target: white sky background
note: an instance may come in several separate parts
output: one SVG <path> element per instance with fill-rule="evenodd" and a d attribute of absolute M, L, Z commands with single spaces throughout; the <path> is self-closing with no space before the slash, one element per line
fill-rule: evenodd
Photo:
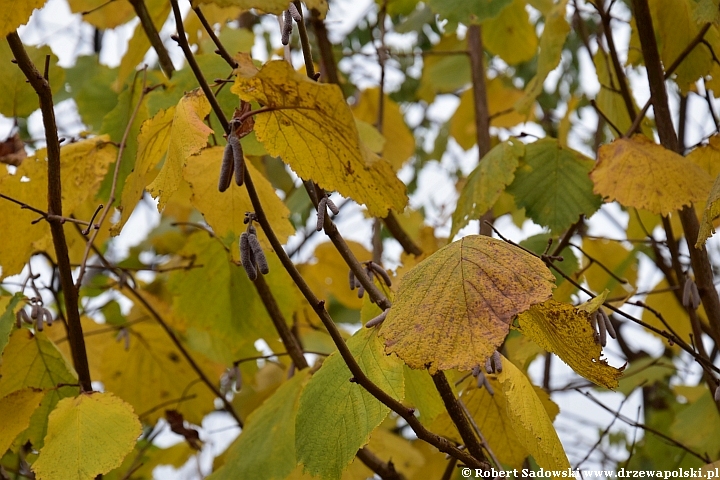
<path fill-rule="evenodd" d="M 459 164 L 466 175 L 477 165 L 477 146 L 467 153 L 451 139 L 442 161 L 428 163 L 420 176 L 418 191 L 411 196 L 410 205 L 414 208 L 425 207 L 427 214 L 427 224 L 436 226 L 438 235 L 447 235 L 450 229 L 449 218 L 458 196 L 450 173 Z M 45 8 L 34 15 L 28 26 L 19 30 L 25 44 L 49 44 L 64 67 L 72 66 L 77 55 L 92 54 L 92 27 L 82 23 L 80 16 L 71 14 L 65 0 L 50 0 Z M 560 405 L 561 411 L 555 424 L 574 468 L 596 441 L 599 433 L 610 424 L 614 417 L 573 391 L 569 394 L 553 394 L 553 399 Z M 374 8 L 374 0 L 335 0 L 326 20 L 332 41 L 338 41 Z M 205 418 L 201 435 L 207 447 L 201 456 L 200 470 L 206 474 L 210 471 L 212 456 L 222 451 L 238 432 L 235 428 L 214 432 L 232 424 L 227 414 L 217 413 Z M 137 243 L 160 221 L 154 201 L 146 201 L 139 206 L 114 245 L 115 255 L 124 255 L 129 247 Z M 101 62 L 116 67 L 125 51 L 136 21 L 104 33 Z M 699 98 L 690 97 L 687 145 L 694 145 L 715 128 Z M 344 209 L 336 221 L 345 237 L 369 245 L 370 223 L 364 221 L 360 209 Z M 608 220 L 608 214 L 626 224 L 627 216 L 616 205 L 607 205 L 590 220 L 590 234 L 621 238 L 625 234 Z M 344 61 L 339 65 L 344 69 L 353 67 L 353 80 L 368 87 L 379 84 L 379 67 L 372 57 L 366 60 Z M 66 101 L 57 106 L 57 115 L 65 136 L 77 135 L 82 129 L 73 101 Z M 496 228 L 509 238 L 517 241 L 544 230 L 529 221 L 519 230 L 508 218 L 496 221 Z M 428 113 L 436 121 L 443 122 L 451 117 L 459 101 L 455 95 L 441 95 Z M 584 50 L 581 55 L 583 88 L 590 97 L 600 89 L 591 60 Z M 663 350 L 663 344 L 637 326 L 630 326 L 635 333 L 629 339 L 655 355 Z M 640 266 L 638 291 L 649 290 L 660 278 L 649 260 L 642 257 Z M 198 466 L 192 461 L 178 473 L 168 466 L 156 469 L 156 478 L 197 478 Z M 556 357 L 553 361 L 552 387 L 559 387 L 578 377 Z M 183 64 L 181 51 L 169 37 L 174 32 L 174 23 L 170 19 L 160 33 L 176 66 Z M 632 89 L 638 104 L 643 105 L 649 94 L 645 79 L 640 74 L 631 74 Z M 637 419 L 642 397 L 637 390 L 619 410 L 628 417 Z M 592 132 L 596 125 L 595 113 L 585 108 L 581 118 L 574 117 L 574 123 L 581 123 L 583 132 Z M 592 393 L 613 409 L 620 408 L 624 395 L 597 391 Z M 388 34 L 387 45 L 402 48 L 411 44 L 415 34 Z M 385 259 L 389 265 L 396 265 L 401 250 L 395 241 L 386 241 Z M 611 365 L 620 366 L 624 361 L 618 347 L 611 341 L 605 351 Z M 616 21 L 615 39 L 618 46 L 627 45 L 629 26 Z M 31 118 L 29 130 L 35 139 L 44 138 L 40 116 L 37 111 Z M 399 87 L 400 74 L 390 68 L 386 77 L 387 90 Z M 158 437 L 158 444 L 165 446 L 182 441 L 180 436 L 167 432 Z M 6 138 L 12 129 L 12 120 L 0 117 L 0 138 Z M 512 130 L 512 134 L 523 132 L 544 135 L 537 125 L 527 124 Z M 538 360 L 531 367 L 530 372 L 537 384 L 542 377 L 543 361 Z M 589 155 L 593 155 L 577 136 L 570 136 L 570 146 Z M 318 235 L 301 251 L 301 257 L 307 258 L 324 235 Z M 264 41 L 259 36 L 252 56 L 265 59 Z M 582 465 L 582 469 L 601 468 L 597 453 Z M 477 232 L 479 224 L 477 220 L 461 231 L 460 236 Z M 408 123 L 413 127 L 419 116 L 410 109 L 405 112 Z M 278 26 L 274 17 L 263 17 L 263 26 Z M 690 361 L 684 366 L 692 370 L 691 380 L 697 379 L 697 370 Z M 618 421 L 612 431 L 623 429 L 633 435 L 631 429 Z M 272 36 L 273 45 L 280 46 L 279 29 Z M 712 252 L 718 250 L 718 243 L 714 238 L 707 247 Z M 555 86 L 557 73 L 550 75 L 546 84 Z M 613 450 L 618 460 L 628 456 L 624 451 Z M 677 96 L 671 96 L 673 110 L 677 111 Z M 152 51 L 145 59 L 151 64 L 156 57 Z M 430 146 L 435 133 L 431 132 L 425 140 Z M 288 241 L 289 250 L 298 243 L 298 239 Z M 409 179 L 407 170 L 399 172 L 402 179 Z M 627 308 L 627 312 L 640 316 L 641 311 Z M 302 65 L 301 57 L 295 56 L 295 65 Z M 622 12 L 619 2 L 614 13 Z M 189 6 L 183 2 L 185 12 Z"/>

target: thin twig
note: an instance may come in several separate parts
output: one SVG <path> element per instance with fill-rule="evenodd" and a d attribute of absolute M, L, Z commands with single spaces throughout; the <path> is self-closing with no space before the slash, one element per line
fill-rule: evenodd
<path fill-rule="evenodd" d="M 115 197 L 122 159 L 129 135 L 130 131 L 145 97 L 148 92 L 146 86 L 147 68 L 143 68 L 143 74 L 142 89 L 135 107 L 130 117 L 119 146 L 117 156 L 110 194 L 107 202 L 108 208 L 105 209 L 98 222 L 98 228 L 94 230 L 87 242 L 84 252 L 78 277 L 75 286 L 79 289 L 86 271 L 86 266 L 89 256 L 91 248 L 95 241 L 102 225 L 112 210 L 112 206 L 115 201 Z"/>
<path fill-rule="evenodd" d="M 158 57 L 158 61 L 162 70 L 168 78 L 171 78 L 174 70 L 174 67 L 167 50 L 159 36 L 158 30 L 157 30 L 143 0 L 129 0 L 133 7 L 140 21 L 141 25 Z"/>

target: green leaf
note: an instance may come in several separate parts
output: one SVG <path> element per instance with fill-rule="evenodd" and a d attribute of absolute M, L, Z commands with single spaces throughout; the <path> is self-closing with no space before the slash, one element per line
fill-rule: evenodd
<path fill-rule="evenodd" d="M 567 0 L 562 0 L 546 13 L 544 29 L 540 39 L 537 69 L 536 75 L 526 84 L 524 97 L 518 100 L 515 105 L 516 109 L 521 112 L 528 112 L 534 101 L 543 90 L 543 84 L 549 73 L 556 68 L 560 61 L 563 47 L 570 30 L 570 26 L 565 18 Z"/>
<path fill-rule="evenodd" d="M 99 63 L 97 55 L 86 55 L 78 57 L 74 66 L 66 70 L 67 80 L 70 87 L 70 92 L 75 101 L 83 122 L 94 132 L 98 132 L 102 126 L 104 117 L 118 104 L 118 94 L 110 87 L 117 77 L 117 68 L 112 69 Z"/>
<path fill-rule="evenodd" d="M 458 22 L 467 25 L 474 23 L 481 22 L 487 19 L 495 17 L 506 7 L 513 1 L 511 0 L 476 0 L 472 1 L 462 0 L 430 0 L 430 5 L 432 9 L 442 17 L 453 22 Z"/>
<path fill-rule="evenodd" d="M 169 276 L 168 287 L 173 297 L 173 312 L 188 323 L 188 342 L 214 360 L 228 364 L 240 357 L 257 355 L 254 345 L 256 340 L 263 338 L 273 347 L 284 350 L 277 342 L 277 334 L 261 300 L 243 268 L 231 262 L 230 255 L 219 241 L 202 232 L 192 234 L 179 254 L 187 258 L 195 258 L 195 264 L 202 266 L 185 271 L 179 270 Z M 280 309 L 287 321 L 291 321 L 299 303 L 298 292 L 273 253 L 267 252 L 270 272 L 265 278 L 270 288 L 274 293 Z M 234 242 L 231 249 L 238 250 L 238 243 Z"/>
<path fill-rule="evenodd" d="M 545 138 L 526 146 L 523 160 L 515 171 L 515 180 L 508 186 L 507 191 L 512 194 L 518 207 L 526 209 L 526 214 L 538 224 L 548 227 L 554 232 L 561 232 L 577 221 L 580 215 L 591 216 L 602 204 L 601 198 L 593 193 L 593 184 L 588 175 L 593 166 L 593 162 L 580 154 L 559 144 L 556 139 Z"/>
<path fill-rule="evenodd" d="M 382 404 L 362 387 L 351 381 L 352 374 L 340 355 L 336 352 L 327 358 L 318 372 L 311 378 L 301 396 L 296 423 L 296 445 L 298 460 L 305 465 L 305 471 L 323 479 L 339 479 L 360 448 L 368 442 L 372 431 L 385 419 L 390 409 Z M 375 329 L 362 329 L 347 341 L 347 345 L 365 374 L 379 387 L 398 400 L 404 397 L 403 365 L 397 358 L 386 355 Z"/>
<path fill-rule="evenodd" d="M 496 146 L 482 158 L 478 165 L 470 174 L 461 192 L 457 203 L 457 207 L 452 216 L 452 226 L 450 238 L 454 237 L 458 231 L 468 224 L 471 219 L 478 219 L 488 211 L 493 206 L 504 190 L 514 179 L 514 173 L 520 159 L 524 154 L 524 144 L 513 139 Z"/>
<path fill-rule="evenodd" d="M 20 301 L 25 297 L 21 292 L 17 292 L 11 297 L 4 297 L 0 298 L 0 310 L 4 310 L 0 318 L 0 357 L 8 343 L 11 332 L 12 333 L 15 322 L 15 315 L 16 307 Z"/>
<path fill-rule="evenodd" d="M 0 81 L 0 115 L 7 117 L 26 117 L 39 108 L 38 98 L 33 88 L 27 81 L 25 76 L 18 66 L 10 62 L 15 58 L 6 41 L 1 41 L 0 46 L 0 65 L 4 65 Z M 52 52 L 49 46 L 44 46 L 40 48 L 25 46 L 25 50 L 36 68 L 41 72 L 44 68 L 46 56 L 50 55 L 50 63 L 49 76 L 52 80 L 50 83 L 53 94 L 57 93 L 64 84 L 66 71 L 57 65 L 58 59 Z M 8 17 L 8 12 L 13 12 L 18 5 L 14 2 L 3 9 L 4 14 L 0 16 L 4 22 Z"/>
<path fill-rule="evenodd" d="M 550 297 L 554 283 L 554 277 L 540 259 L 510 244 L 484 236 L 467 236 L 439 250 L 404 275 L 392 307 L 381 330 L 388 353 L 395 353 L 411 367 L 416 369 L 429 368 L 431 372 L 450 369 L 470 370 L 490 356 L 506 337 L 513 316 Z"/>
<path fill-rule="evenodd" d="M 242 432 L 238 439 L 229 447 L 224 465 L 208 478 L 208 480 L 233 480 L 243 478 L 251 479 L 284 480 L 297 465 L 295 440 L 296 436 L 295 426 L 300 396 L 306 384 L 309 370 L 305 369 L 284 383 L 257 409 L 248 417 Z"/>
<path fill-rule="evenodd" d="M 141 432 L 140 422 L 130 406 L 110 393 L 82 394 L 75 398 L 62 399 L 50 415 L 45 444 L 32 468 L 39 480 L 67 479 L 92 480 L 98 475 L 106 473 L 120 465 L 125 456 L 133 450 L 136 441 Z"/>

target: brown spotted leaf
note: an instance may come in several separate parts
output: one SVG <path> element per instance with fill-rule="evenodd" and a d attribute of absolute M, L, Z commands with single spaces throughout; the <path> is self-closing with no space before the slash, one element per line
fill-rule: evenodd
<path fill-rule="evenodd" d="M 387 353 L 395 353 L 412 368 L 428 368 L 431 372 L 455 368 L 467 370 L 484 361 L 503 341 L 508 332 L 513 316 L 550 297 L 554 283 L 554 277 L 540 259 L 510 244 L 484 236 L 468 236 L 441 249 L 404 275 L 393 306 L 381 330 Z"/>

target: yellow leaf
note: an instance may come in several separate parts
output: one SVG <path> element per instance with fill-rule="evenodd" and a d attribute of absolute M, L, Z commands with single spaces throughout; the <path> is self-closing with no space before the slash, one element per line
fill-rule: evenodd
<path fill-rule="evenodd" d="M 154 116 L 142 123 L 137 139 L 137 154 L 133 170 L 127 177 L 124 184 L 120 202 L 118 208 L 121 214 L 118 222 L 112 226 L 111 231 L 113 235 L 118 235 L 137 204 L 141 199 L 146 186 L 154 180 L 158 172 L 157 167 L 167 154 L 175 111 L 174 105 L 166 110 L 161 110 Z"/>
<path fill-rule="evenodd" d="M 256 115 L 255 132 L 257 137 L 271 155 L 281 157 L 301 178 L 314 180 L 325 190 L 336 190 L 346 197 L 351 197 L 359 203 L 364 203 L 372 216 L 385 216 L 390 208 L 402 211 L 407 201 L 404 184 L 396 177 L 389 163 L 372 154 L 361 144 L 352 114 L 344 99 L 342 92 L 337 85 L 320 84 L 296 72 L 285 61 L 270 61 L 257 73 L 248 65 L 240 69 L 232 91 L 247 101 L 255 101 L 274 110 Z"/>
<path fill-rule="evenodd" d="M 63 214 L 68 215 L 73 214 L 85 201 L 93 202 L 93 211 L 96 205 L 94 198 L 111 162 L 116 158 L 116 148 L 108 143 L 108 136 L 100 136 L 91 139 L 69 144 L 61 148 L 61 182 L 63 189 Z M 50 231 L 46 222 L 30 223 L 40 215 L 28 210 L 22 210 L 15 204 L 0 198 L 0 231 L 13 232 L 14 241 L 6 244 L 0 251 L 0 265 L 2 265 L 2 277 L 18 273 L 29 258 L 30 254 L 50 240 Z M 42 210 L 47 210 L 47 173 L 46 150 L 40 148 L 33 157 L 26 158 L 13 176 L 4 169 L 0 169 L 0 193 L 26 203 Z"/>
<path fill-rule="evenodd" d="M 390 163 L 394 170 L 398 170 L 408 158 L 415 154 L 415 139 L 406 124 L 402 113 L 398 104 L 384 94 L 383 107 L 382 136 L 391 141 L 386 141 L 382 153 L 382 158 Z M 357 118 L 372 125 L 376 124 L 378 119 L 379 99 L 379 88 L 370 88 L 362 92 L 357 103 L 353 108 L 353 112 Z"/>
<path fill-rule="evenodd" d="M 700 167 L 713 179 L 720 175 L 720 135 L 717 134 L 710 137 L 707 145 L 703 145 L 695 149 L 688 154 L 686 158 Z"/>
<path fill-rule="evenodd" d="M 183 174 L 190 187 L 192 194 L 190 199 L 193 206 L 199 210 L 216 235 L 225 241 L 234 242 L 246 228 L 244 221 L 245 213 L 254 210 L 246 189 L 232 185 L 227 191 L 220 193 L 217 187 L 223 152 L 223 147 L 210 147 L 187 159 Z M 277 195 L 272 185 L 254 166 L 251 162 L 246 161 L 246 166 L 261 200 L 265 214 L 280 242 L 285 243 L 290 235 L 294 234 L 294 228 L 288 219 L 289 211 Z M 233 258 L 238 259 L 239 253 L 236 242 L 231 249 Z"/>
<path fill-rule="evenodd" d="M 356 116 L 355 121 L 356 125 L 361 142 L 365 144 L 370 151 L 376 154 L 381 154 L 386 143 L 386 139 L 374 126 L 369 123 L 359 119 Z"/>
<path fill-rule="evenodd" d="M 0 432 L 0 454 L 4 454 L 11 445 L 17 436 L 29 426 L 32 415 L 40 404 L 45 394 L 44 390 L 32 388 L 25 388 L 14 392 L 0 399 L 0 424 L 3 428 Z"/>
<path fill-rule="evenodd" d="M 212 3 L 222 7 L 233 6 L 239 7 L 245 10 L 249 10 L 253 8 L 258 9 L 263 12 L 277 14 L 281 14 L 287 7 L 289 3 L 285 0 L 195 0 L 192 4 L 207 4 Z M 318 11 L 323 19 L 328 9 L 328 5 L 327 0 L 308 0 L 303 2 L 308 9 L 314 9 Z"/>
<path fill-rule="evenodd" d="M 710 236 L 716 232 L 712 222 L 720 216 L 720 174 L 715 180 L 713 184 L 701 219 L 699 232 L 695 247 L 700 248 Z"/>
<path fill-rule="evenodd" d="M 381 330 L 388 353 L 395 353 L 413 368 L 428 368 L 432 372 L 454 368 L 469 370 L 492 354 L 506 337 L 513 316 L 550 297 L 554 283 L 554 277 L 540 259 L 510 244 L 484 236 L 468 236 L 443 248 L 415 267 L 403 277 L 393 306 Z"/>
<path fill-rule="evenodd" d="M 133 450 L 136 441 L 141 432 L 140 422 L 130 406 L 110 393 L 85 393 L 75 398 L 62 399 L 50 415 L 45 444 L 32 468 L 39 480 L 67 479 L 71 480 L 92 480 L 98 475 L 106 473 L 120 465 L 125 456 Z"/>
<path fill-rule="evenodd" d="M 701 26 L 693 17 L 698 3 L 690 0 L 654 0 L 649 3 L 655 29 L 656 29 L 661 59 L 664 65 L 670 65 L 683 54 L 683 60 L 674 73 L 676 82 L 683 94 L 687 94 L 696 80 L 710 72 L 713 62 L 713 57 L 709 48 L 696 48 L 689 52 L 683 51 L 699 33 Z M 708 45 L 717 45 L 718 36 L 716 28 L 712 28 L 703 36 Z"/>
<path fill-rule="evenodd" d="M 530 23 L 525 0 L 516 0 L 508 6 L 503 9 L 497 17 L 491 18 L 482 23 L 483 44 L 490 52 L 501 57 L 510 66 L 530 60 L 535 56 L 538 43 L 534 25 Z"/>
<path fill-rule="evenodd" d="M 425 459 L 416 447 L 419 442 L 412 443 L 407 439 L 398 434 L 394 434 L 383 428 L 377 428 L 372 434 L 367 446 L 368 450 L 376 454 L 379 459 L 385 462 L 392 462 L 396 471 L 407 479 L 418 473 L 428 474 L 424 468 Z M 356 458 L 348 470 L 344 472 L 341 480 L 366 480 L 374 477 L 374 472 Z M 424 478 L 434 478 L 428 476 Z"/>
<path fill-rule="evenodd" d="M 570 470 L 570 465 L 547 411 L 533 386 L 523 372 L 518 369 L 510 361 L 503 361 L 503 370 L 497 377 L 502 387 L 502 391 L 506 401 L 506 410 L 513 430 L 520 444 L 527 449 L 540 467 L 550 470 Z"/>
<path fill-rule="evenodd" d="M 155 198 L 159 198 L 158 210 L 162 211 L 170 198 L 177 190 L 182 177 L 183 168 L 189 157 L 199 152 L 207 143 L 207 137 L 214 131 L 203 122 L 204 117 L 210 112 L 211 107 L 203 93 L 199 89 L 186 94 L 180 101 L 175 110 L 173 121 L 169 136 L 170 140 L 166 158 L 161 170 L 151 184 L 147 186 L 148 192 Z"/>
<path fill-rule="evenodd" d="M 129 349 L 125 350 L 124 342 L 109 342 L 102 357 L 100 369 L 102 374 L 99 380 L 103 382 L 105 388 L 131 404 L 137 413 L 147 422 L 151 424 L 163 415 L 164 408 L 157 408 L 164 402 L 171 402 L 172 407 L 182 413 L 189 422 L 199 424 L 204 414 L 212 410 L 215 396 L 203 383 L 198 381 L 198 376 L 171 341 L 161 327 L 152 321 L 144 321 L 127 326 L 129 337 Z M 210 364 L 196 353 L 192 356 L 208 376 L 211 369 Z M 145 314 L 137 312 L 137 317 L 143 318 Z M 114 331 L 108 334 L 115 336 Z M 142 382 L 135 381 L 141 378 Z"/>
<path fill-rule="evenodd" d="M 654 213 L 665 215 L 692 203 L 705 200 L 712 184 L 710 177 L 699 167 L 685 158 L 639 135 L 635 135 L 630 139 L 618 139 L 608 145 L 601 146 L 598 155 L 598 162 L 590 175 L 595 184 L 594 192 L 603 196 L 606 201 L 618 200 L 623 206 L 646 209 Z"/>
<path fill-rule="evenodd" d="M 13 32 L 20 26 L 27 23 L 33 11 L 40 8 L 45 4 L 44 0 L 5 0 L 0 4 L 3 14 L 0 18 L 0 37 L 4 37 Z"/>
<path fill-rule="evenodd" d="M 601 346 L 595 343 L 594 333 L 591 326 L 588 313 L 568 305 L 551 300 L 541 305 L 533 306 L 526 312 L 519 315 L 518 319 L 521 332 L 529 337 L 546 350 L 557 355 L 580 375 L 597 384 L 610 388 L 616 388 L 622 371 L 608 365 L 602 357 Z"/>
<path fill-rule="evenodd" d="M 511 468 L 518 468 L 528 455 L 528 451 L 518 439 L 514 430 L 514 425 L 508 415 L 507 400 L 503 394 L 501 386 L 494 375 L 488 375 L 487 379 L 496 394 L 491 395 L 486 388 L 478 388 L 474 385 L 464 389 L 461 398 L 488 444 L 501 463 Z M 459 442 L 463 442 L 448 414 L 444 412 L 431 428 L 439 434 Z M 476 382 L 475 377 L 465 383 Z"/>
<path fill-rule="evenodd" d="M 83 14 L 82 20 L 100 29 L 111 29 L 119 26 L 131 20 L 135 15 L 135 11 L 131 3 L 118 1 L 107 2 L 106 0 L 69 0 L 68 3 L 73 13 Z M 83 12 L 91 12 L 86 14 Z"/>
<path fill-rule="evenodd" d="M 546 22 L 540 41 L 538 59 L 537 74 L 526 84 L 524 96 L 515 102 L 515 109 L 520 112 L 529 112 L 531 106 L 543 88 L 543 83 L 550 72 L 557 67 L 560 60 L 563 46 L 571 27 L 565 19 L 567 0 L 562 0 L 545 14 Z"/>

